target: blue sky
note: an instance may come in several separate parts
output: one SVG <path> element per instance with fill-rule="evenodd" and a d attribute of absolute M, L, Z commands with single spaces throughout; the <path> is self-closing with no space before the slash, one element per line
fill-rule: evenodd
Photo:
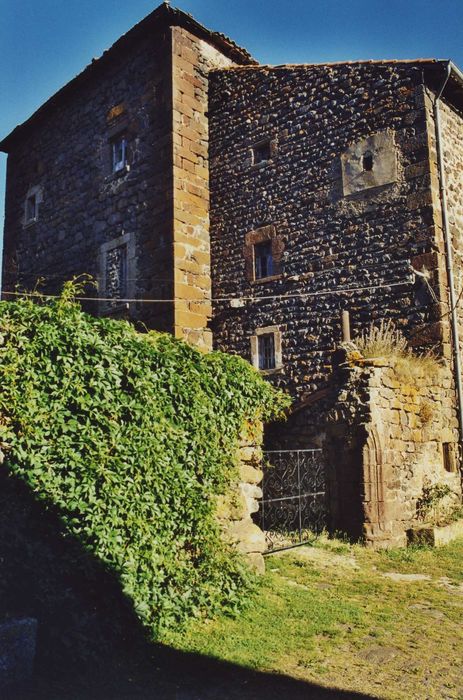
<path fill-rule="evenodd" d="M 463 0 L 314 0 L 190 0 L 178 0 L 172 4 L 190 13 L 209 28 L 223 32 L 245 47 L 262 63 L 282 63 L 315 62 L 372 58 L 414 58 L 423 57 L 450 58 L 463 69 Z M 150 0 L 13 0 L 0 0 L 0 136 L 4 136 L 26 118 L 50 96 L 158 4 Z M 3 207 L 6 157 L 0 153 L 0 222 L 3 222 Z"/>

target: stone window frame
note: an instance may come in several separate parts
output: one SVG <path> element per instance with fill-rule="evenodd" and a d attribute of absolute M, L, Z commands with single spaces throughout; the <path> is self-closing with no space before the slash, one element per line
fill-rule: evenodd
<path fill-rule="evenodd" d="M 274 224 L 260 227 L 245 234 L 245 240 L 243 252 L 245 261 L 245 272 L 247 280 L 252 284 L 258 284 L 272 281 L 281 278 L 281 267 L 284 249 L 284 243 L 282 238 L 277 232 L 276 226 Z M 255 259 L 255 246 L 264 242 L 271 242 L 271 250 L 273 269 L 273 274 L 269 276 L 256 278 Z"/>
<path fill-rule="evenodd" d="M 124 233 L 116 238 L 102 244 L 99 249 L 98 262 L 99 273 L 98 278 L 98 284 L 99 296 L 106 297 L 106 281 L 107 259 L 108 252 L 117 248 L 126 246 L 126 298 L 130 299 L 134 299 L 136 295 L 136 276 L 137 272 L 136 257 L 135 236 L 131 233 Z M 133 302 L 128 302 L 115 298 L 114 302 L 110 301 L 99 301 L 99 315 L 105 315 L 119 314 L 122 310 L 128 310 Z"/>
<path fill-rule="evenodd" d="M 251 166 L 252 169 L 259 169 L 263 167 L 269 163 L 274 158 L 277 153 L 278 149 L 278 143 L 276 138 L 267 137 L 259 140 L 255 142 L 251 145 L 249 153 Z M 256 151 L 260 148 L 268 144 L 269 150 L 269 159 L 260 160 L 256 162 Z"/>
<path fill-rule="evenodd" d="M 43 190 L 40 184 L 32 187 L 28 190 L 24 201 L 23 220 L 23 226 L 26 227 L 30 226 L 36 223 L 39 219 L 40 209 L 40 205 L 43 200 Z M 34 209 L 35 215 L 32 217 L 29 216 L 29 204 L 32 199 L 34 199 Z"/>
<path fill-rule="evenodd" d="M 251 362 L 254 368 L 258 370 L 263 376 L 281 372 L 283 368 L 282 353 L 282 333 L 280 327 L 275 325 L 256 328 L 250 339 L 251 351 Z M 259 365 L 259 337 L 264 336 L 265 335 L 273 335 L 274 341 L 275 367 L 270 369 L 261 369 Z"/>

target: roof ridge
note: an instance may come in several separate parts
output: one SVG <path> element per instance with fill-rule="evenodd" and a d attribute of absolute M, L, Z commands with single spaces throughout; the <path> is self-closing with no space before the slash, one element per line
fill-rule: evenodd
<path fill-rule="evenodd" d="M 426 64 L 430 64 L 435 65 L 447 62 L 447 59 L 425 58 L 419 58 L 415 59 L 365 59 L 325 62 L 302 63 L 266 64 L 245 65 L 237 66 L 228 66 L 219 70 L 263 70 L 292 68 L 304 68 L 331 67 L 349 65 L 377 65 Z"/>

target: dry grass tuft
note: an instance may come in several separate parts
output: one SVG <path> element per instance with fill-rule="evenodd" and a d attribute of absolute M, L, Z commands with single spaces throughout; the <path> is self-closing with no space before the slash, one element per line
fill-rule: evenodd
<path fill-rule="evenodd" d="M 349 349 L 355 349 L 366 359 L 384 358 L 393 360 L 397 374 L 404 380 L 408 380 L 423 376 L 434 377 L 439 370 L 440 365 L 432 350 L 426 352 L 419 355 L 413 353 L 401 331 L 397 329 L 393 321 L 390 319 L 386 321 L 382 320 L 378 327 L 371 323 L 369 329 L 362 334 L 351 343 Z"/>
<path fill-rule="evenodd" d="M 355 346 L 364 358 L 373 358 L 400 357 L 405 356 L 408 351 L 407 346 L 407 342 L 403 335 L 395 326 L 392 320 L 383 321 L 383 319 L 378 327 L 372 323 L 367 331 L 354 340 Z"/>

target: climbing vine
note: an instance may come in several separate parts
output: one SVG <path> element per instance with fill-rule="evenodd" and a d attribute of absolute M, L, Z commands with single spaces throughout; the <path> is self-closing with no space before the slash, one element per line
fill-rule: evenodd
<path fill-rule="evenodd" d="M 0 445 L 6 456 L 4 468 L 27 484 L 44 506 L 58 513 L 64 529 L 116 575 L 125 594 L 130 597 L 137 614 L 154 638 L 191 616 L 238 608 L 249 574 L 237 555 L 223 545 L 214 514 L 216 494 L 225 491 L 233 476 L 236 440 L 244 421 L 258 417 L 265 420 L 280 414 L 288 402 L 241 359 L 218 353 L 203 354 L 163 333 L 139 333 L 127 322 L 87 316 L 72 299 L 75 290 L 69 282 L 60 299 L 45 304 L 33 299 L 0 303 Z"/>

